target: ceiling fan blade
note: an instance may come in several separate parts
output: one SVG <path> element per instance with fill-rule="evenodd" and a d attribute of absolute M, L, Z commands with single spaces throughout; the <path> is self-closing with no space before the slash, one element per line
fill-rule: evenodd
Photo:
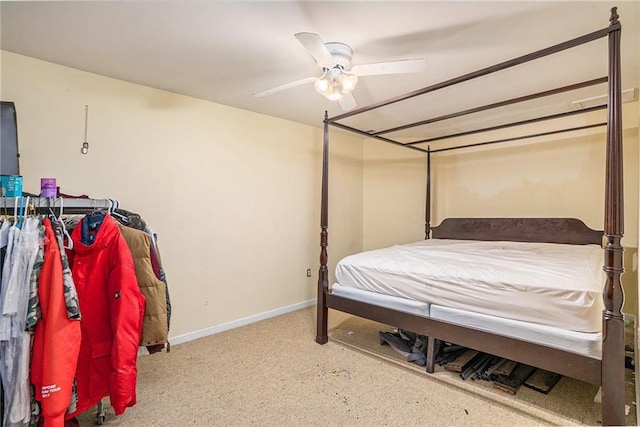
<path fill-rule="evenodd" d="M 422 59 L 414 59 L 412 60 L 404 60 L 376 63 L 354 65 L 350 71 L 359 76 L 390 74 L 411 73 L 426 71 L 426 60 Z"/>
<path fill-rule="evenodd" d="M 335 64 L 335 61 L 326 47 L 319 35 L 315 33 L 301 32 L 294 35 L 300 42 L 310 53 L 321 68 L 333 68 Z"/>
<path fill-rule="evenodd" d="M 343 95 L 343 97 L 339 99 L 339 103 L 343 111 L 347 111 L 352 109 L 356 107 L 357 105 L 356 101 L 354 97 L 351 93 L 350 93 Z"/>
<path fill-rule="evenodd" d="M 253 94 L 254 97 L 261 97 L 272 94 L 277 92 L 308 83 L 315 81 L 317 79 L 314 77 L 307 77 L 307 78 L 295 81 L 288 83 L 269 89 L 259 92 Z"/>

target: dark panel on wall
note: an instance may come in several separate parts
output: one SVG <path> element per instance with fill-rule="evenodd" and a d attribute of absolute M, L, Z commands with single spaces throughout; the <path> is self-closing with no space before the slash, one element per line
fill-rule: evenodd
<path fill-rule="evenodd" d="M 12 102 L 1 101 L 1 108 L 0 133 L 0 175 L 19 175 L 19 155 L 17 133 L 17 120 L 15 104 Z"/>

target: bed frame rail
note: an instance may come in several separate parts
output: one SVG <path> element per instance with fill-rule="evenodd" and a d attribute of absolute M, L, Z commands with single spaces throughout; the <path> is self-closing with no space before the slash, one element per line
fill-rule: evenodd
<path fill-rule="evenodd" d="M 373 305 L 328 293 L 328 306 L 337 310 L 399 328 L 412 331 L 430 338 L 428 350 L 432 350 L 431 356 L 427 355 L 427 372 L 433 373 L 433 339 L 448 341 L 455 337 L 455 343 L 470 348 L 523 363 L 573 378 L 594 384 L 601 384 L 601 365 L 600 360 L 532 343 L 495 334 L 485 331 L 457 325 L 439 320 L 396 311 L 385 307 Z"/>

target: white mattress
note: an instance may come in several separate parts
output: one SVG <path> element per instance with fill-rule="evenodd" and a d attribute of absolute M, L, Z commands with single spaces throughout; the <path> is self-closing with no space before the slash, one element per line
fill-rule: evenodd
<path fill-rule="evenodd" d="M 434 304 L 489 315 L 581 332 L 601 332 L 601 313 L 604 307 L 601 294 L 605 279 L 603 270 L 603 251 L 598 245 L 574 245 L 516 242 L 491 242 L 434 239 L 355 254 L 342 259 L 336 267 L 336 279 L 340 285 L 429 304 Z"/>
<path fill-rule="evenodd" d="M 402 312 L 413 314 L 424 317 L 429 317 L 429 304 L 398 297 L 385 295 L 347 286 L 342 286 L 335 283 L 332 287 L 332 293 L 339 296 L 379 306 L 390 308 Z"/>
<path fill-rule="evenodd" d="M 490 316 L 452 308 L 430 305 L 431 318 L 492 333 L 563 350 L 601 360 L 602 348 L 602 334 L 579 332 L 536 324 Z"/>

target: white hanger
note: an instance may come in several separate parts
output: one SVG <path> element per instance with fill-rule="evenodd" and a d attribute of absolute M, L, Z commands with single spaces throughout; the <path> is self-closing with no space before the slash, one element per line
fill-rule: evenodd
<path fill-rule="evenodd" d="M 71 237 L 66 229 L 66 227 L 62 218 L 63 214 L 63 199 L 61 196 L 60 201 L 61 205 L 60 209 L 60 213 L 58 219 L 58 221 L 61 225 L 63 232 L 64 236 L 68 237 L 67 238 L 68 244 L 63 247 L 66 249 L 73 249 L 73 241 Z"/>
<path fill-rule="evenodd" d="M 27 215 L 28 215 L 30 199 L 30 196 L 27 196 L 22 215 L 23 219 L 23 221 L 26 221 Z"/>
<path fill-rule="evenodd" d="M 14 224 L 17 224 L 18 216 L 18 206 L 20 198 L 18 195 L 15 199 L 14 208 Z"/>
<path fill-rule="evenodd" d="M 109 202 L 109 213 L 111 216 L 119 218 L 124 224 L 128 224 L 129 222 L 129 218 L 125 215 L 123 215 L 115 211 L 119 206 L 119 201 L 116 199 L 109 199 L 111 198 L 107 199 Z"/>

